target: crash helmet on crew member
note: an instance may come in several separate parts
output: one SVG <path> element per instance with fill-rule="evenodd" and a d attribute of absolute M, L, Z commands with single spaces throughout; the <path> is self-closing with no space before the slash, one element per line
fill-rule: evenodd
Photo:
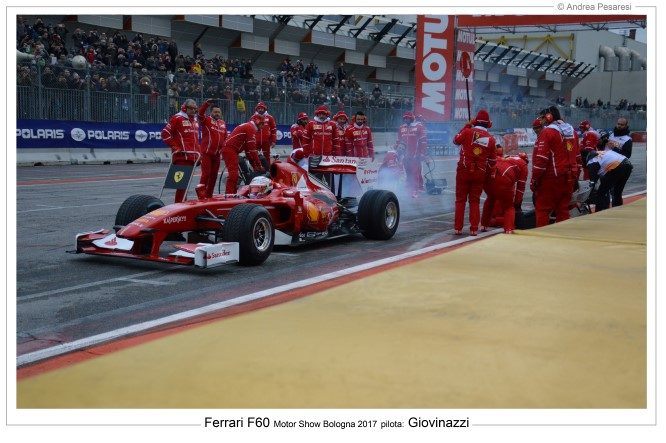
<path fill-rule="evenodd" d="M 590 121 L 588 120 L 583 120 L 579 125 L 579 129 L 583 132 L 584 132 L 588 131 L 591 127 Z"/>
<path fill-rule="evenodd" d="M 306 112 L 299 112 L 297 116 L 297 123 L 301 123 L 303 120 L 306 124 L 309 118 Z"/>
<path fill-rule="evenodd" d="M 524 161 L 525 161 L 526 164 L 529 164 L 529 159 L 527 153 L 523 151 L 519 151 L 521 152 L 518 152 L 517 156 Z"/>
<path fill-rule="evenodd" d="M 264 196 L 271 192 L 272 188 L 272 181 L 268 178 L 264 176 L 257 176 L 252 179 L 249 185 L 249 196 L 253 198 L 256 197 Z"/>
<path fill-rule="evenodd" d="M 403 122 L 409 124 L 413 123 L 415 119 L 415 118 L 414 114 L 410 111 L 408 111 L 403 114 Z"/>
<path fill-rule="evenodd" d="M 501 158 L 504 154 L 504 149 L 502 145 L 498 143 L 496 145 L 496 156 Z"/>

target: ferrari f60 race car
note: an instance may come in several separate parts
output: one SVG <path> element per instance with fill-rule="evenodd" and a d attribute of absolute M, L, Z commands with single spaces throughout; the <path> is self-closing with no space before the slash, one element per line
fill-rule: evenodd
<path fill-rule="evenodd" d="M 386 240 L 392 238 L 398 227 L 400 215 L 399 201 L 393 192 L 370 188 L 376 180 L 379 171 L 363 163 L 363 159 L 343 157 L 323 157 L 307 171 L 291 161 L 277 161 L 270 166 L 269 175 L 272 190 L 267 195 L 257 196 L 250 193 L 250 186 L 244 186 L 234 195 L 215 195 L 211 198 L 186 201 L 165 206 L 160 199 L 147 195 L 134 195 L 126 199 L 117 212 L 114 229 L 83 233 L 76 235 L 76 253 L 81 253 L 187 265 L 205 268 L 236 262 L 242 265 L 259 265 L 269 257 L 274 245 L 296 245 L 360 233 L 369 239 Z M 343 197 L 342 185 L 353 177 L 361 198 Z M 312 174 L 320 174 L 332 184 L 328 186 Z M 334 192 L 338 182 L 337 197 Z"/>

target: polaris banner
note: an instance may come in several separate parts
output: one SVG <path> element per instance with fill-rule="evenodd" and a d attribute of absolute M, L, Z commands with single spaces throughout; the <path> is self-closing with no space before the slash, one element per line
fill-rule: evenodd
<path fill-rule="evenodd" d="M 56 120 L 26 120 L 18 119 L 16 133 L 18 149 L 40 148 L 128 149 L 139 148 L 159 149 L 168 147 L 161 139 L 161 132 L 165 124 L 112 123 L 64 121 Z M 278 125 L 276 136 L 276 145 L 291 145 L 290 125 Z M 236 125 L 227 125 L 229 134 Z"/>

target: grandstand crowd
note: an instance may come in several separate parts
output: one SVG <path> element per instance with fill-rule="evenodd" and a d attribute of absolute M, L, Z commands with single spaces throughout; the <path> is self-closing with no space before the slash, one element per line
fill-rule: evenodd
<path fill-rule="evenodd" d="M 386 97 L 377 83 L 371 92 L 364 90 L 353 75 L 348 75 L 342 62 L 336 70 L 321 73 L 315 63 L 304 64 L 300 59 L 293 63 L 288 57 L 276 68 L 276 72 L 256 77 L 251 60 L 238 58 L 225 58 L 217 54 L 206 56 L 199 42 L 194 46 L 193 56 L 180 54 L 175 40 L 138 33 L 130 40 L 124 32 L 117 30 L 110 32 L 94 29 L 85 32 L 77 27 L 71 34 L 63 23 L 54 24 L 46 23 L 39 17 L 32 24 L 20 15 L 17 19 L 17 50 L 35 57 L 31 65 L 19 64 L 17 68 L 17 85 L 22 86 L 41 86 L 46 88 L 87 90 L 103 92 L 137 93 L 155 96 L 166 95 L 175 101 L 185 97 L 212 97 L 217 99 L 300 103 L 325 104 L 333 108 L 348 106 L 389 109 L 412 109 L 413 97 Z M 83 71 L 72 68 L 72 59 L 76 56 L 84 57 L 90 68 Z"/>

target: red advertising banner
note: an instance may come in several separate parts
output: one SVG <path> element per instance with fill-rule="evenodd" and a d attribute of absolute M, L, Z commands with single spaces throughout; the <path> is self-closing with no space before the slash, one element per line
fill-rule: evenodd
<path fill-rule="evenodd" d="M 633 21 L 646 19 L 646 15 L 463 15 L 458 17 L 458 27 L 485 27 L 508 26 L 524 26 L 566 24 L 584 24 L 593 23 Z"/>
<path fill-rule="evenodd" d="M 468 120 L 467 91 L 465 78 L 460 61 L 463 53 L 467 53 L 469 57 L 473 60 L 475 48 L 475 33 L 468 31 L 458 29 L 456 33 L 456 52 L 455 75 L 455 91 L 453 117 L 454 120 Z M 469 84 L 469 98 L 471 103 L 473 103 L 473 68 L 472 73 L 467 80 Z"/>
<path fill-rule="evenodd" d="M 449 121 L 451 119 L 453 99 L 453 73 L 456 68 L 454 53 L 454 16 L 418 15 L 417 21 L 416 63 L 415 72 L 415 113 L 423 115 L 426 121 L 431 122 Z"/>

